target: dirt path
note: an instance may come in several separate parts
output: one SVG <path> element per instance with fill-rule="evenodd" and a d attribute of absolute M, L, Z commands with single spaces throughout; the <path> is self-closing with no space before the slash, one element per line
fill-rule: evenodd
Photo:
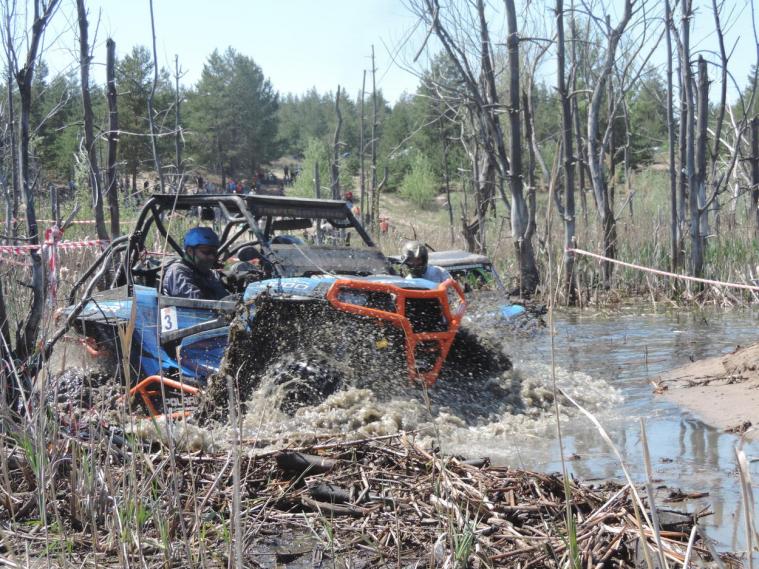
<path fill-rule="evenodd" d="M 746 347 L 739 347 L 731 354 L 697 361 L 664 374 L 655 381 L 656 393 L 683 407 L 692 411 L 706 422 L 717 428 L 738 433 L 745 433 L 747 438 L 759 439 L 759 343 Z"/>

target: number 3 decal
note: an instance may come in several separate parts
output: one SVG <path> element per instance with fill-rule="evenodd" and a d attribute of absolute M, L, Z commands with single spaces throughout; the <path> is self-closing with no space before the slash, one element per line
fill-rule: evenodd
<path fill-rule="evenodd" d="M 172 331 L 178 329 L 178 323 L 177 312 L 176 307 L 166 307 L 161 309 L 161 332 L 167 332 Z"/>

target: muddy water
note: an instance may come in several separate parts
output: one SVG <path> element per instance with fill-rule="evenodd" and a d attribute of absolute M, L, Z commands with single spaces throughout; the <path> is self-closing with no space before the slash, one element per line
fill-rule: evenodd
<path fill-rule="evenodd" d="M 644 479 L 639 417 L 645 418 L 655 477 L 664 485 L 688 492 L 709 492 L 705 499 L 663 506 L 698 511 L 709 504 L 714 513 L 702 522 L 721 549 L 737 551 L 745 548 L 740 494 L 734 456 L 737 437 L 708 427 L 692 415 L 653 395 L 648 381 L 659 373 L 695 359 L 716 355 L 756 340 L 757 315 L 750 312 L 716 312 L 654 311 L 649 304 L 607 313 L 589 311 L 560 313 L 555 316 L 556 380 L 573 398 L 597 416 L 612 438 L 636 482 Z M 444 452 L 472 457 L 489 456 L 496 463 L 549 472 L 561 470 L 551 385 L 550 338 L 547 329 L 507 325 L 496 317 L 498 305 L 485 299 L 471 308 L 469 327 L 493 338 L 512 356 L 515 370 L 465 387 L 467 398 L 453 392 L 424 394 L 414 390 L 387 396 L 388 386 L 377 385 L 370 389 L 349 389 L 333 396 L 317 407 L 302 409 L 292 419 L 278 412 L 271 392 L 256 394 L 246 417 L 246 436 L 273 440 L 294 433 L 349 433 L 356 438 L 417 429 L 424 444 L 440 446 Z M 563 446 L 569 472 L 587 481 L 622 478 L 620 463 L 589 421 L 562 405 Z M 744 446 L 749 458 L 759 460 L 759 443 Z M 754 482 L 759 481 L 759 461 L 751 462 Z"/>

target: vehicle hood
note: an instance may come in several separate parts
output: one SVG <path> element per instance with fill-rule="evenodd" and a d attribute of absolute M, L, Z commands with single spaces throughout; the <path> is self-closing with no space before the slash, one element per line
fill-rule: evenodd
<path fill-rule="evenodd" d="M 270 279 L 253 283 L 246 288 L 243 299 L 246 303 L 253 300 L 261 294 L 265 293 L 271 296 L 317 298 L 324 298 L 331 287 L 338 280 L 343 281 L 347 280 L 355 282 L 359 287 L 361 282 L 367 282 L 389 284 L 405 289 L 430 290 L 437 288 L 440 284 L 424 279 L 406 279 L 402 277 L 393 275 L 378 275 L 366 277 L 361 277 L 337 275 L 320 275 L 322 276 L 285 278 Z"/>

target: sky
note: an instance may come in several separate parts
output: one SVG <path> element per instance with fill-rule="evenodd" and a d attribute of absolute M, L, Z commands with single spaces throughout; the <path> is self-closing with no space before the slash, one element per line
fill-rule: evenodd
<path fill-rule="evenodd" d="M 371 47 L 375 48 L 378 86 L 392 103 L 405 92 L 414 93 L 418 84 L 417 76 L 405 68 L 414 56 L 426 32 L 402 0 L 154 0 L 159 65 L 173 71 L 175 53 L 184 73 L 182 82 L 189 87 L 198 80 L 205 60 L 214 49 L 224 50 L 229 46 L 255 60 L 278 92 L 301 94 L 314 87 L 321 93 L 334 92 L 338 84 L 350 94 L 359 95 L 363 71 L 367 69 L 367 90 L 371 84 Z M 129 53 L 134 45 L 151 46 L 149 0 L 86 0 L 90 15 L 90 41 L 95 44 L 92 81 L 105 83 L 105 39 L 112 36 L 119 57 Z M 743 86 L 756 57 L 750 2 L 743 0 L 724 0 L 723 23 L 726 33 L 726 49 L 732 53 L 729 68 L 738 84 Z M 45 59 L 53 71 L 76 68 L 78 55 L 75 0 L 63 0 L 46 36 Z M 694 58 L 700 53 L 715 61 L 718 48 L 711 9 L 711 0 L 695 0 L 696 14 L 692 43 Z M 489 0 L 491 36 L 501 43 L 505 35 L 501 0 Z M 555 83 L 553 61 L 548 59 L 539 76 L 550 85 Z M 663 42 L 651 62 L 664 67 Z M 611 0 L 612 22 L 616 22 L 621 0 Z M 551 10 L 532 10 L 551 25 Z M 651 13 L 663 11 L 661 2 L 653 1 Z M 719 69 L 712 67 L 709 72 L 713 79 L 718 79 Z M 711 98 L 718 98 L 718 88 L 713 84 Z M 519 12 L 527 0 L 516 0 Z M 594 0 L 574 0 L 578 6 Z M 737 91 L 730 82 L 731 100 Z"/>
<path fill-rule="evenodd" d="M 229 46 L 254 60 L 280 93 L 303 93 L 314 86 L 319 92 L 335 91 L 339 83 L 349 93 L 357 95 L 361 88 L 363 70 L 367 69 L 367 87 L 370 87 L 371 49 L 374 43 L 377 72 L 377 86 L 393 102 L 405 91 L 413 93 L 418 83 L 415 76 L 393 65 L 392 58 L 417 21 L 400 0 L 154 0 L 154 9 L 159 65 L 173 71 L 175 54 L 179 56 L 180 66 L 185 73 L 183 82 L 190 86 L 199 79 L 205 60 L 214 49 L 224 50 Z M 110 36 L 116 43 L 117 58 L 127 54 L 135 44 L 151 47 L 149 0 L 87 0 L 90 16 L 90 41 L 95 44 L 92 78 L 100 84 L 105 80 L 105 39 Z M 45 58 L 54 70 L 75 64 L 78 57 L 76 39 L 65 30 L 76 27 L 76 8 L 74 0 L 63 0 L 46 39 L 50 44 Z"/>

